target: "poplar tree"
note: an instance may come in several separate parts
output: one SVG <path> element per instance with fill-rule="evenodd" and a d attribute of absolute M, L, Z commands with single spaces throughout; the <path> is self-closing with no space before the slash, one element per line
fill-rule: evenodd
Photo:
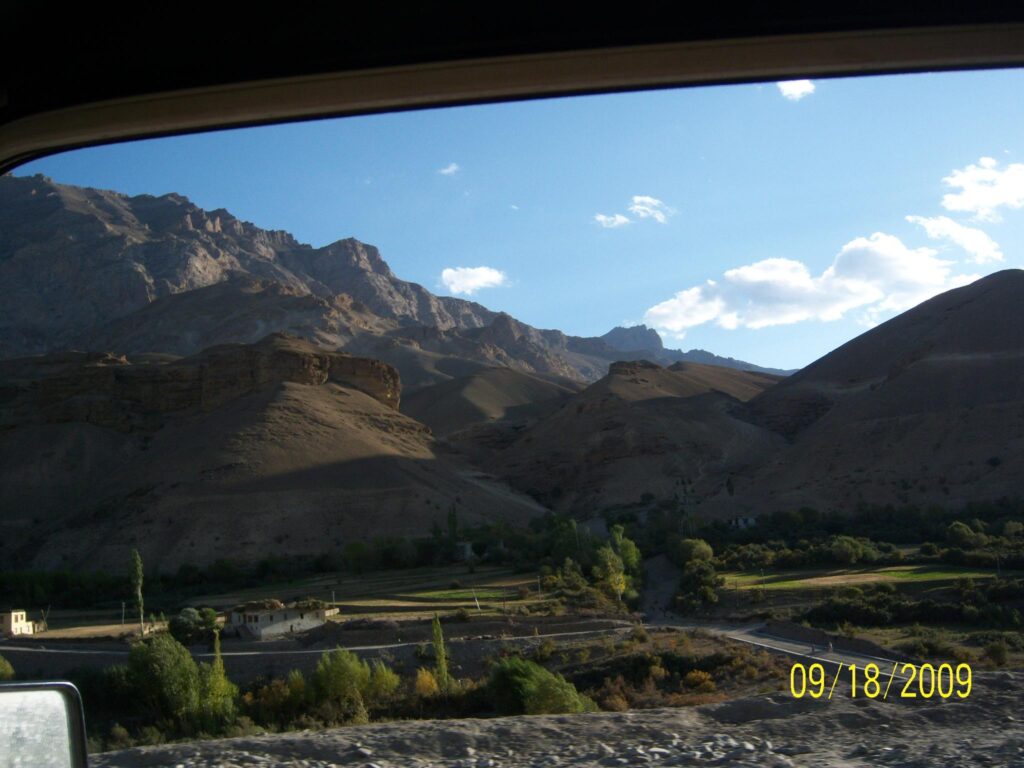
<path fill-rule="evenodd" d="M 442 693 L 447 693 L 450 689 L 450 679 L 447 654 L 443 633 L 439 617 L 435 612 L 432 625 L 433 639 L 433 647 L 435 658 L 435 678 Z"/>
<path fill-rule="evenodd" d="M 143 574 L 143 565 L 141 557 L 137 549 L 132 549 L 131 581 L 136 609 L 139 617 L 140 625 L 140 633 L 144 634 Z"/>

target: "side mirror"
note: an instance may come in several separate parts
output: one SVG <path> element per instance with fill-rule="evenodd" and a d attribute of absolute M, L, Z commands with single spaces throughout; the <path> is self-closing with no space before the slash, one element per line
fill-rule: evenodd
<path fill-rule="evenodd" d="M 37 766 L 41 768 L 85 768 L 87 764 L 87 751 L 84 715 L 80 694 L 73 684 L 65 682 L 0 684 L 0 753 L 3 757 L 3 764 L 10 766 Z"/>

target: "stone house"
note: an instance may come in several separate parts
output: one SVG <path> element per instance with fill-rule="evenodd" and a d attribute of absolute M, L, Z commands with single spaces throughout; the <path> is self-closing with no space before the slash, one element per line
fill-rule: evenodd
<path fill-rule="evenodd" d="M 15 609 L 0 613 L 0 634 L 9 637 L 34 634 L 35 626 L 33 622 L 26 619 L 26 611 Z"/>
<path fill-rule="evenodd" d="M 323 625 L 329 617 L 337 614 L 339 609 L 329 607 L 320 601 L 314 600 L 300 601 L 288 606 L 278 600 L 269 599 L 246 603 L 231 610 L 225 629 L 229 634 L 258 639 L 264 639 L 309 630 Z"/>

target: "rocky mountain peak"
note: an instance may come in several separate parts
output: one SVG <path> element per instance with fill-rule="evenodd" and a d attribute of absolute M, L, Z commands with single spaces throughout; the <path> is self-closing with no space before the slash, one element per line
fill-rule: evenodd
<path fill-rule="evenodd" d="M 339 240 L 325 247 L 324 252 L 329 255 L 339 257 L 347 266 L 387 278 L 395 278 L 389 266 L 381 256 L 377 248 L 350 237 Z"/>
<path fill-rule="evenodd" d="M 639 325 L 630 327 L 617 327 L 600 337 L 607 344 L 617 350 L 625 352 L 652 350 L 660 350 L 664 349 L 661 337 L 655 330 L 644 325 Z"/>

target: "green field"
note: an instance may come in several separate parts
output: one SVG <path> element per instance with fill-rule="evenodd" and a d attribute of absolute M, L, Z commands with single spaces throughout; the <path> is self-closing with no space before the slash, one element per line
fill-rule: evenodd
<path fill-rule="evenodd" d="M 748 590 L 762 587 L 766 590 L 826 589 L 840 586 L 879 583 L 885 582 L 897 584 L 902 583 L 951 582 L 961 578 L 983 579 L 994 578 L 996 574 L 991 571 L 945 566 L 917 565 L 913 566 L 889 566 L 870 568 L 770 571 L 735 571 L 723 573 L 726 589 Z"/>
<path fill-rule="evenodd" d="M 194 597 L 189 602 L 194 605 L 211 605 L 221 611 L 253 599 L 276 598 L 287 602 L 310 595 L 340 607 L 340 618 L 383 616 L 428 616 L 435 612 L 452 612 L 463 608 L 470 611 L 490 614 L 525 603 L 537 604 L 537 575 L 515 573 L 508 567 L 477 567 L 472 574 L 464 565 L 372 572 L 358 575 L 348 574 L 327 575 L 257 588 Z M 522 586 L 530 591 L 525 600 L 519 596 Z"/>

